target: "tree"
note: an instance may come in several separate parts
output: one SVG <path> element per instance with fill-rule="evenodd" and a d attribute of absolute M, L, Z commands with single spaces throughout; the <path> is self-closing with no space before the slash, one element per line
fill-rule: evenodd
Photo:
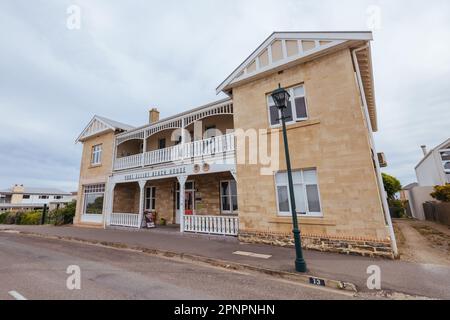
<path fill-rule="evenodd" d="M 388 174 L 382 173 L 383 183 L 389 200 L 394 200 L 395 198 L 395 194 L 401 190 L 402 188 L 400 181 L 396 178 Z"/>
<path fill-rule="evenodd" d="M 430 194 L 433 198 L 439 201 L 446 202 L 450 202 L 450 184 L 446 184 L 445 186 L 435 186 L 434 188 L 434 192 Z"/>

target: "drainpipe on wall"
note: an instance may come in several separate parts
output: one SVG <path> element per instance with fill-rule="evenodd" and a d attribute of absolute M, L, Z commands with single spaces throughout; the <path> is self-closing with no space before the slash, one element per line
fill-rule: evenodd
<path fill-rule="evenodd" d="M 368 110 L 367 100 L 366 99 L 361 75 L 357 58 L 356 53 L 360 51 L 369 48 L 370 51 L 370 46 L 367 44 L 364 46 L 356 49 L 352 51 L 353 63 L 354 61 L 357 77 L 357 82 L 360 92 L 362 99 L 364 112 L 365 116 L 366 124 L 369 130 L 370 141 L 372 145 L 373 151 L 371 156 L 375 164 L 377 180 L 382 203 L 383 209 L 388 227 L 391 240 L 391 245 L 395 256 L 398 256 L 398 250 L 394 231 L 388 205 L 386 193 L 384 189 L 380 166 L 378 161 L 379 160 L 375 158 L 377 154 L 374 140 L 373 135 L 373 131 Z"/>

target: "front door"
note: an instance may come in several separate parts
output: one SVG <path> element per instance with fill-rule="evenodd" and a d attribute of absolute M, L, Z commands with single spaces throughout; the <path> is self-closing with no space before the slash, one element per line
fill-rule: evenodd
<path fill-rule="evenodd" d="M 185 185 L 185 215 L 191 215 L 195 214 L 195 193 L 194 182 L 192 181 L 188 181 Z M 179 206 L 180 202 L 179 195 L 179 185 L 177 182 L 176 201 L 176 223 L 179 224 L 180 222 L 180 210 Z"/>

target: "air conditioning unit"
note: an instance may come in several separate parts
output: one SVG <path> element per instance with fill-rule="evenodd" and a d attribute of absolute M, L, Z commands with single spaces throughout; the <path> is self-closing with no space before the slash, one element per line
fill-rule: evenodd
<path fill-rule="evenodd" d="M 377 153 L 378 161 L 381 168 L 384 168 L 388 166 L 386 158 L 384 153 L 380 152 L 382 153 Z"/>

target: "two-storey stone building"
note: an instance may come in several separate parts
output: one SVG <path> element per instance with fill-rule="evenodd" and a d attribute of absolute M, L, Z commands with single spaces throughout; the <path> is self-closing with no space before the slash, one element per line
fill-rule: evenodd
<path fill-rule="evenodd" d="M 150 110 L 149 124 L 136 128 L 95 115 L 78 139 L 83 145 L 76 223 L 104 226 L 121 226 L 141 228 L 145 211 L 156 212 L 157 223 L 180 224 L 180 231 L 238 236 L 241 240 L 285 245 L 291 243 L 291 216 L 279 115 L 269 94 L 280 85 L 289 91 L 291 99 L 288 109 L 287 129 L 293 172 L 296 207 L 305 246 L 314 249 L 367 254 L 390 255 L 396 251 L 394 236 L 382 185 L 380 170 L 372 133 L 377 130 L 377 123 L 370 43 L 373 35 L 369 32 L 276 32 L 260 45 L 216 90 L 227 94 L 229 98 L 190 110 L 161 120 L 156 109 Z"/>

